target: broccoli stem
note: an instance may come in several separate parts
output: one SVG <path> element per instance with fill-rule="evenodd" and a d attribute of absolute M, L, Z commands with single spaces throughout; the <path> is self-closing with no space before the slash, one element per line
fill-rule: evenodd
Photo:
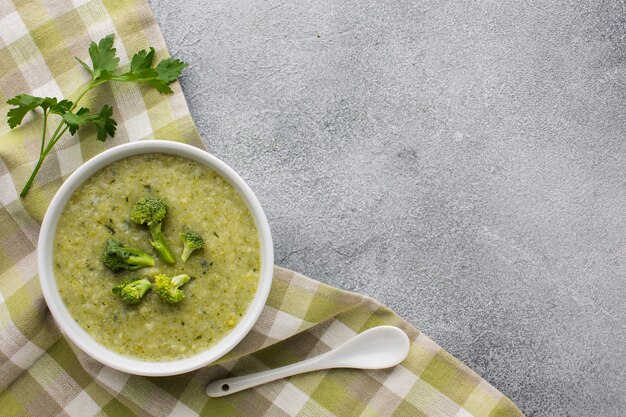
<path fill-rule="evenodd" d="M 148 224 L 152 239 L 150 242 L 153 247 L 156 251 L 159 257 L 165 262 L 171 264 L 175 264 L 175 259 L 165 239 L 165 237 L 162 231 L 162 222 L 149 222 Z"/>
<path fill-rule="evenodd" d="M 181 275 L 174 276 L 172 279 L 172 286 L 176 288 L 177 288 L 183 285 L 190 280 L 190 276 L 186 274 L 179 274 Z"/>
<path fill-rule="evenodd" d="M 153 258 L 148 255 L 144 255 L 146 256 L 129 256 L 128 259 L 128 263 L 130 264 L 142 266 L 150 267 L 155 265 L 154 260 Z"/>
<path fill-rule="evenodd" d="M 195 249 L 194 249 L 187 245 L 184 245 L 183 250 L 181 257 L 181 259 L 184 261 L 182 262 L 186 262 L 191 254 Z"/>

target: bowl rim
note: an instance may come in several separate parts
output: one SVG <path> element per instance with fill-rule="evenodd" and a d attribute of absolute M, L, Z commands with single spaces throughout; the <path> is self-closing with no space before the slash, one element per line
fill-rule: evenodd
<path fill-rule="evenodd" d="M 41 227 L 37 252 L 39 277 L 43 295 L 54 319 L 62 331 L 73 343 L 90 356 L 106 366 L 131 374 L 147 376 L 164 376 L 182 374 L 207 365 L 220 358 L 235 347 L 252 328 L 263 310 L 271 288 L 273 271 L 273 247 L 270 228 L 263 210 L 256 196 L 244 180 L 228 165 L 208 152 L 187 144 L 166 140 L 143 140 L 113 147 L 95 156 L 83 164 L 69 176 L 56 193 L 45 214 Z M 200 163 L 214 170 L 233 186 L 247 206 L 255 221 L 259 235 L 261 258 L 260 281 L 254 297 L 241 321 L 220 341 L 206 350 L 187 358 L 163 362 L 142 360 L 120 354 L 96 342 L 73 318 L 60 297 L 54 276 L 52 252 L 54 239 L 60 216 L 71 196 L 84 182 L 94 174 L 112 163 L 132 156 L 153 153 L 161 153 L 180 156 Z"/>

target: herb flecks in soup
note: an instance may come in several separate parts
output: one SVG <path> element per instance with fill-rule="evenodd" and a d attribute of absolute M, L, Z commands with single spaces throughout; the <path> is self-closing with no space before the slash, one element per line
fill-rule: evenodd
<path fill-rule="evenodd" d="M 222 338 L 239 322 L 253 299 L 259 281 L 260 253 L 258 234 L 253 218 L 236 190 L 218 174 L 198 163 L 176 156 L 161 154 L 149 154 L 128 158 L 111 164 L 89 178 L 72 196 L 60 218 L 54 242 L 54 273 L 61 296 L 71 314 L 83 329 L 102 345 L 122 354 L 149 361 L 167 361 L 191 356 L 205 350 Z M 138 304 L 128 305 L 111 291 L 121 280 L 147 278 L 153 283 L 156 274 L 175 276 L 185 273 L 193 278 L 184 285 L 185 300 L 176 304 L 166 304 L 153 290 L 146 293 Z M 176 262 L 169 265 L 160 259 L 150 244 L 150 233 L 147 228 L 130 221 L 130 212 L 135 202 L 148 195 L 156 196 L 168 204 L 168 214 L 163 223 L 163 230 Z M 104 266 L 101 258 L 107 238 L 144 251 L 154 258 L 155 265 L 134 271 L 113 272 Z M 185 263 L 181 259 L 184 246 L 179 234 L 194 230 L 204 238 L 204 246 L 193 251 Z"/>

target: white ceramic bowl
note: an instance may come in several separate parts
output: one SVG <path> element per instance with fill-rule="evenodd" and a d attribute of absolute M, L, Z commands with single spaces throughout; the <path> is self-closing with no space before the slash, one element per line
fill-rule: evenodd
<path fill-rule="evenodd" d="M 237 173 L 222 161 L 206 152 L 192 146 L 170 141 L 148 140 L 117 146 L 108 150 L 91 159 L 80 167 L 63 183 L 50 204 L 43 220 L 39 239 L 38 254 L 39 275 L 43 294 L 53 316 L 65 335 L 82 350 L 100 362 L 115 369 L 133 374 L 149 376 L 162 376 L 179 374 L 194 370 L 215 361 L 236 346 L 252 327 L 258 318 L 265 304 L 271 287 L 273 263 L 273 247 L 269 226 L 263 210 L 251 189 Z M 53 272 L 53 243 L 59 218 L 71 196 L 85 180 L 104 167 L 116 161 L 132 156 L 147 153 L 162 153 L 180 156 L 200 163 L 214 170 L 227 180 L 238 192 L 246 204 L 256 223 L 260 240 L 261 258 L 260 280 L 256 294 L 241 322 L 228 334 L 216 344 L 207 350 L 185 359 L 163 362 L 153 362 L 140 360 L 119 354 L 97 343 L 72 317 L 60 297 Z"/>

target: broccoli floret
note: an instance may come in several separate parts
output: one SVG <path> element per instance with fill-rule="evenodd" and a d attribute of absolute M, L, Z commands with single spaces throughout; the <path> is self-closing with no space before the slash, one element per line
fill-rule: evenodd
<path fill-rule="evenodd" d="M 134 271 L 147 266 L 154 266 L 154 259 L 149 255 L 141 250 L 124 246 L 121 242 L 111 239 L 107 239 L 104 252 L 101 258 L 105 266 L 113 271 L 117 271 L 121 269 Z"/>
<path fill-rule="evenodd" d="M 113 293 L 120 296 L 123 301 L 128 304 L 135 304 L 139 303 L 146 292 L 150 290 L 152 286 L 151 282 L 147 279 L 143 278 L 138 280 L 133 281 L 129 280 L 121 282 L 112 289 Z"/>
<path fill-rule="evenodd" d="M 185 299 L 185 294 L 178 288 L 190 280 L 190 276 L 186 274 L 181 274 L 171 278 L 162 273 L 154 277 L 154 287 L 155 291 L 166 303 L 173 304 L 177 303 Z"/>
<path fill-rule="evenodd" d="M 191 231 L 187 231 L 179 234 L 184 246 L 181 258 L 185 263 L 193 251 L 200 249 L 204 247 L 204 241 L 201 235 L 195 232 Z"/>
<path fill-rule="evenodd" d="M 167 214 L 167 205 L 161 199 L 154 197 L 146 197 L 139 200 L 132 209 L 131 214 L 131 220 L 138 224 L 146 224 L 149 228 L 152 237 L 151 244 L 161 259 L 166 263 L 173 264 L 175 260 L 163 234 L 162 229 L 162 222 Z"/>

